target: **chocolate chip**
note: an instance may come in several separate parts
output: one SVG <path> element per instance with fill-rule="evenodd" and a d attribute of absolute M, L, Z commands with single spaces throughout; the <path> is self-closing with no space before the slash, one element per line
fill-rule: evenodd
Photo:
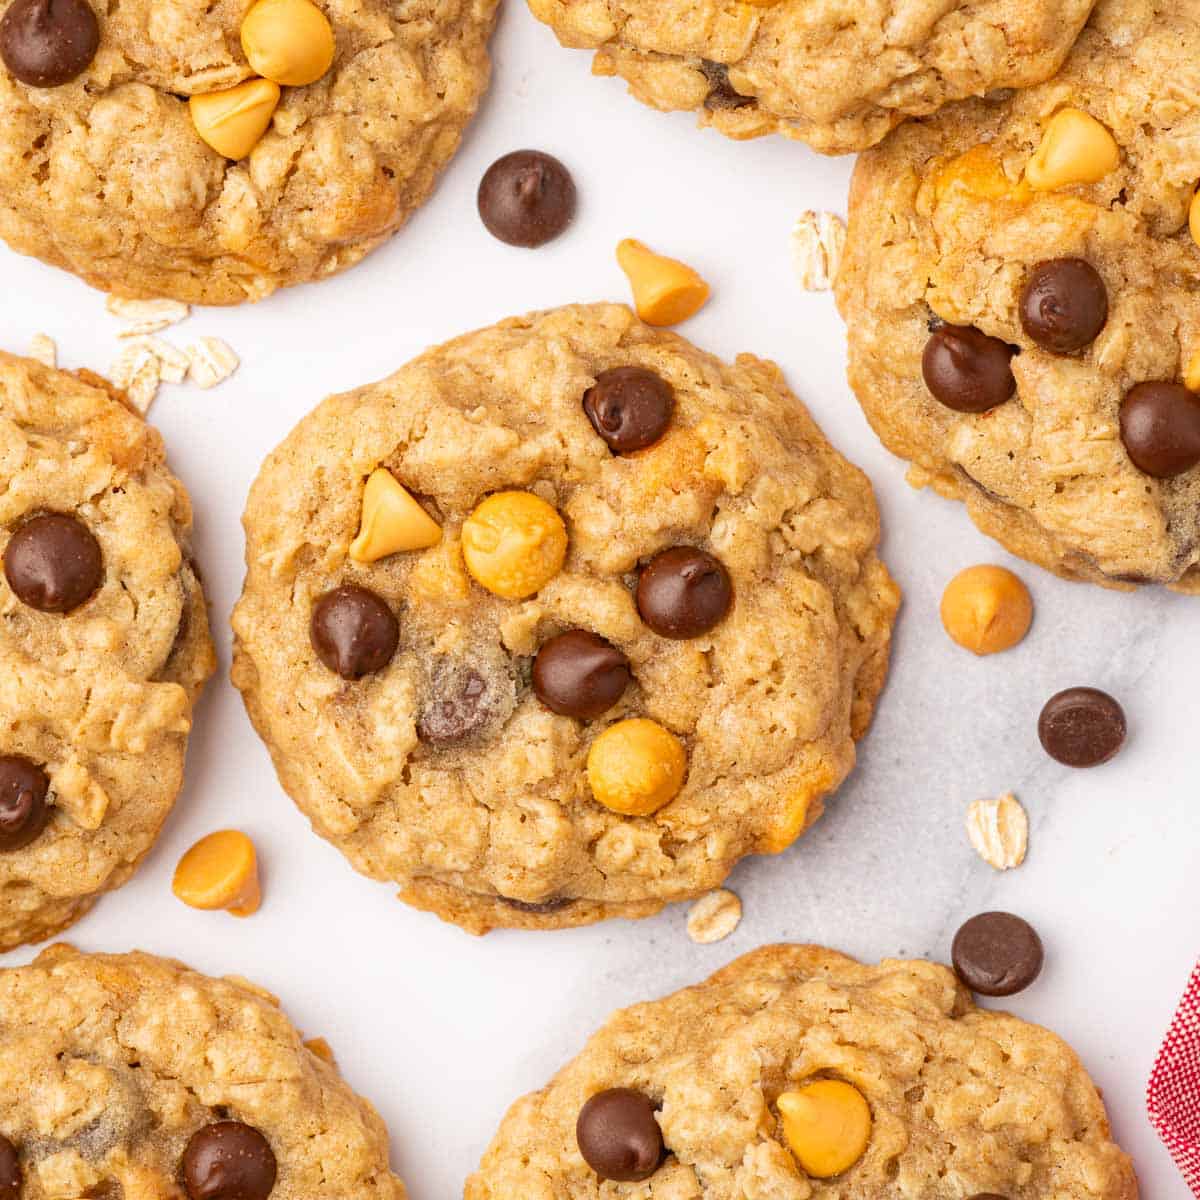
<path fill-rule="evenodd" d="M 356 680 L 387 667 L 396 652 L 399 636 L 399 624 L 385 601 L 375 592 L 357 585 L 343 585 L 321 597 L 313 607 L 310 624 L 310 636 L 313 647 L 323 664 L 342 678 Z"/>
<path fill-rule="evenodd" d="M 1044 959 L 1042 942 L 1033 927 L 1021 918 L 1007 912 L 986 912 L 971 918 L 958 931 L 952 944 L 952 963 L 962 982 L 973 991 L 988 996 L 1010 996 L 1029 986 L 1040 974 Z"/>
<path fill-rule="evenodd" d="M 974 327 L 943 325 L 930 336 L 923 353 L 922 372 L 927 389 L 944 405 L 958 412 L 979 413 L 987 411 L 1005 402 L 1016 392 L 1016 381 L 1010 366 L 1014 349 L 1002 340 L 984 334 Z"/>
<path fill-rule="evenodd" d="M 14 851 L 23 848 L 35 840 L 46 826 L 49 816 L 46 800 L 50 785 L 49 778 L 41 767 L 24 757 L 12 755 L 0 756 L 0 852 Z"/>
<path fill-rule="evenodd" d="M 1074 353 L 1090 345 L 1104 328 L 1108 317 L 1108 299 L 1103 279 L 1091 264 L 1081 258 L 1064 258 L 1042 262 L 1035 267 L 1026 281 L 1020 300 L 1020 318 L 1024 330 L 1036 344 L 1052 353 L 1062 355 Z"/>
<path fill-rule="evenodd" d="M 1007 1197 L 996 1193 L 976 1193 L 968 1200 L 1007 1200 Z"/>
<path fill-rule="evenodd" d="M 540 649 L 533 663 L 532 686 L 539 700 L 553 711 L 562 715 L 588 720 L 598 717 L 619 701 L 632 678 L 629 661 L 624 654 L 601 637 L 587 631 L 577 629 L 568 631 L 549 640 Z"/>
<path fill-rule="evenodd" d="M 19 1200 L 21 1192 L 22 1174 L 17 1151 L 13 1144 L 7 1137 L 0 1135 L 0 1200 Z"/>
<path fill-rule="evenodd" d="M 574 901 L 569 898 L 561 897 L 539 902 L 526 902 L 506 897 L 498 897 L 502 902 L 516 910 L 532 914 L 547 914 L 557 912 L 571 905 Z"/>
<path fill-rule="evenodd" d="M 1089 767 L 1101 764 L 1113 758 L 1123 746 L 1127 730 L 1125 714 L 1120 704 L 1105 692 L 1089 687 L 1074 687 L 1058 693 L 1048 700 L 1039 717 L 1038 732 L 1041 743 L 1048 754 L 1059 762 L 1072 767 Z"/>
<path fill-rule="evenodd" d="M 669 427 L 673 413 L 675 400 L 673 387 L 653 371 L 638 366 L 624 366 L 603 371 L 597 376 L 595 384 L 584 393 L 583 408 L 594 429 L 614 453 L 625 454 L 648 447 L 661 439 Z"/>
<path fill-rule="evenodd" d="M 645 1095 L 632 1089 L 616 1088 L 597 1093 L 585 1103 L 579 1114 L 576 1129 L 577 1144 L 584 1159 L 601 1180 L 632 1182 L 646 1180 L 656 1171 L 663 1157 L 664 1147 L 653 1104 Z"/>
<path fill-rule="evenodd" d="M 99 47 L 100 31 L 96 15 L 86 0 L 15 0 L 0 21 L 0 55 L 11 74 L 20 82 L 40 88 L 55 87 L 72 81 L 91 64 Z"/>
<path fill-rule="evenodd" d="M 1170 478 L 1189 470 L 1200 462 L 1200 397 L 1179 383 L 1161 381 L 1139 383 L 1128 391 L 1121 405 L 1119 414 L 1121 437 L 1130 458 L 1138 469 L 1155 478 Z"/>
<path fill-rule="evenodd" d="M 276 1158 L 267 1139 L 256 1129 L 239 1121 L 225 1120 L 205 1126 L 194 1134 L 186 1147 L 181 1163 L 184 1186 L 191 1200 L 266 1200 L 275 1185 L 277 1170 Z"/>
<path fill-rule="evenodd" d="M 735 110 L 755 105 L 756 99 L 737 92 L 729 81 L 727 65 L 710 60 L 705 59 L 700 61 L 700 69 L 709 84 L 710 90 L 704 101 L 705 107 L 711 110 Z"/>
<path fill-rule="evenodd" d="M 487 681 L 480 673 L 468 666 L 450 659 L 441 659 L 433 670 L 429 698 L 417 723 L 418 736 L 425 742 L 441 745 L 462 741 L 479 732 L 490 720 L 495 707 Z"/>
<path fill-rule="evenodd" d="M 637 584 L 636 601 L 640 616 L 652 630 L 664 637 L 682 639 L 698 637 L 715 627 L 726 615 L 732 603 L 732 582 L 722 563 L 710 553 L 691 547 L 679 546 L 660 552 L 642 570 Z"/>
<path fill-rule="evenodd" d="M 539 151 L 521 150 L 504 156 L 492 164 L 485 174 L 478 189 L 477 202 L 480 217 L 493 236 L 510 245 L 529 248 L 541 246 L 561 234 L 573 219 L 576 206 L 576 189 L 569 171 L 558 159 Z"/>
<path fill-rule="evenodd" d="M 56 513 L 47 513 L 33 517 L 20 526 L 10 539 L 3 558 L 5 577 L 21 603 L 42 612 L 64 614 L 80 606 L 94 594 L 103 581 L 103 560 L 99 544 L 89 529 L 75 517 Z"/>

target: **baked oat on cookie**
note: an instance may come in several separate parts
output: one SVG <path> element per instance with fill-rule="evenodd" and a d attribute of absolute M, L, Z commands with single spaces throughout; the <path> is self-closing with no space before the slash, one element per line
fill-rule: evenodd
<path fill-rule="evenodd" d="M 868 966 L 821 947 L 780 945 L 746 955 L 698 986 L 618 1012 L 545 1087 L 514 1104 L 465 1190 L 465 1200 L 598 1200 L 602 1197 L 685 1197 L 689 1200 L 871 1200 L 887 1196 L 950 1200 L 1135 1200 L 1138 1188 L 1129 1158 L 1113 1142 L 1101 1097 L 1074 1052 L 1054 1034 L 1002 1012 L 979 1009 L 950 969 L 930 962 L 891 960 Z"/>
<path fill-rule="evenodd" d="M 193 703 L 215 664 L 204 598 L 190 549 L 192 514 L 187 494 L 167 467 L 161 436 L 94 376 L 83 378 L 0 353 L 0 819 L 0 950 L 44 939 L 82 917 L 99 896 L 125 883 L 152 845 L 180 790 Z"/>
<path fill-rule="evenodd" d="M 1200 111 L 1188 91 L 1200 45 L 1200 1 L 1102 0 L 1061 73 L 1047 84 L 1006 97 L 966 103 L 902 128 L 859 162 L 852 190 L 849 235 L 837 292 L 850 337 L 850 379 L 871 422 L 888 447 L 913 463 L 911 482 L 964 502 L 976 523 L 1010 550 L 1065 576 L 1113 586 L 1150 583 L 1200 591 L 1200 204 L 1194 197 L 1200 174 Z"/>
<path fill-rule="evenodd" d="M 404 1200 L 405 1188 L 389 1170 L 387 1133 L 375 1109 L 344 1084 L 325 1046 L 304 1042 L 269 993 L 238 978 L 209 978 L 173 961 L 144 954 L 90 955 L 60 944 L 47 949 L 29 966 L 0 971 L 0 1070 L 6 1085 L 0 1098 L 0 1192 L 27 1200 L 73 1197 L 203 1200 Z"/>
<path fill-rule="evenodd" d="M 0 0 L 0 235 L 15 249 L 72 271 L 93 285 L 129 297 L 170 297 L 195 303 L 224 304 L 260 299 L 280 287 L 326 277 L 356 263 L 398 229 L 427 196 L 455 149 L 489 76 L 487 46 L 496 0 L 124 0 L 118 5 L 86 0 Z"/>
<path fill-rule="evenodd" d="M 952 100 L 1041 82 L 1053 74 L 1083 25 L 1095 0 L 746 0 L 729 4 L 710 0 L 528 0 L 534 15 L 549 25 L 564 46 L 595 50 L 594 74 L 622 76 L 637 99 L 660 110 L 695 110 L 703 123 L 737 139 L 777 132 L 803 140 L 824 153 L 846 153 L 873 145 L 905 117 L 928 114 Z"/>
<path fill-rule="evenodd" d="M 743 855 L 784 850 L 820 815 L 823 799 L 848 773 L 884 679 L 898 592 L 876 554 L 878 518 L 868 481 L 832 449 L 774 366 L 745 354 L 730 366 L 614 305 L 573 306 L 504 322 L 429 351 L 388 379 L 321 403 L 267 460 L 246 505 L 247 579 L 236 612 L 234 677 L 286 789 L 316 827 L 366 875 L 399 883 L 403 899 L 477 933 L 499 926 L 549 928 L 643 914 L 716 888 Z"/>

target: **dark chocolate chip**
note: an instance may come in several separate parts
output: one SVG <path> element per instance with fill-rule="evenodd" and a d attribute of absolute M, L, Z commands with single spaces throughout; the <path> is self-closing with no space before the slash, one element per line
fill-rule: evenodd
<path fill-rule="evenodd" d="M 952 944 L 952 961 L 959 978 L 973 991 L 988 996 L 1010 996 L 1029 986 L 1040 974 L 1044 959 L 1042 942 L 1033 927 L 1021 918 L 1006 912 L 986 912 L 971 918 L 958 931 Z"/>
<path fill-rule="evenodd" d="M 103 559 L 99 544 L 89 529 L 75 517 L 57 513 L 45 513 L 29 519 L 18 528 L 9 541 L 3 559 L 5 575 L 11 588 L 22 603 L 41 612 L 62 614 L 70 612 L 91 598 L 103 581 Z"/>
<path fill-rule="evenodd" d="M 21 756 L 5 755 L 0 757 L 0 852 L 14 851 L 27 846 L 37 838 L 46 826 L 49 816 L 49 810 L 46 802 L 50 781 L 44 770 L 32 761 Z"/>
<path fill-rule="evenodd" d="M 922 373 L 927 387 L 937 400 L 955 411 L 969 413 L 983 413 L 1007 401 L 1016 391 L 1016 382 L 1010 365 L 1015 349 L 1000 339 L 988 336 L 973 327 L 948 325 L 940 326 L 928 339 L 922 358 Z"/>
<path fill-rule="evenodd" d="M 1039 717 L 1038 732 L 1041 743 L 1048 754 L 1059 762 L 1072 767 L 1091 767 L 1108 761 L 1116 755 L 1125 741 L 1127 726 L 1125 714 L 1120 704 L 1105 692 L 1089 687 L 1075 687 L 1056 693 L 1045 705 Z"/>
<path fill-rule="evenodd" d="M 577 629 L 565 632 L 547 641 L 535 657 L 531 684 L 539 700 L 556 713 L 585 720 L 599 717 L 619 701 L 632 677 L 629 661 L 623 653 L 604 639 L 591 632 Z"/>
<path fill-rule="evenodd" d="M 191 1137 L 182 1159 L 182 1178 L 190 1200 L 266 1200 L 275 1185 L 277 1170 L 276 1158 L 267 1139 L 256 1129 L 239 1121 L 225 1120 L 204 1126 Z"/>
<path fill-rule="evenodd" d="M 569 898 L 561 897 L 539 902 L 526 902 L 506 897 L 498 897 L 503 903 L 519 911 L 534 914 L 544 914 L 555 913 L 569 906 L 574 902 Z"/>
<path fill-rule="evenodd" d="M 491 691 L 484 676 L 472 668 L 450 659 L 441 659 L 433 669 L 429 697 L 417 723 L 418 735 L 423 741 L 437 745 L 446 745 L 464 740 L 479 732 L 489 721 L 495 708 Z"/>
<path fill-rule="evenodd" d="M 1200 464 L 1200 396 L 1178 383 L 1163 381 L 1138 383 L 1128 391 L 1122 402 L 1119 415 L 1121 436 L 1129 457 L 1138 469 L 1155 478 L 1172 478 Z"/>
<path fill-rule="evenodd" d="M 357 585 L 344 585 L 322 596 L 313 607 L 310 624 L 310 636 L 313 647 L 323 664 L 343 678 L 353 681 L 381 670 L 389 664 L 398 647 L 399 623 L 386 603 L 376 592 Z"/>
<path fill-rule="evenodd" d="M 1020 318 L 1024 330 L 1037 345 L 1055 354 L 1072 354 L 1091 344 L 1104 328 L 1108 317 L 1108 299 L 1103 279 L 1091 264 L 1081 258 L 1064 258 L 1042 262 L 1035 267 L 1026 281 L 1020 300 Z"/>
<path fill-rule="evenodd" d="M 725 64 L 705 59 L 700 61 L 700 68 L 709 85 L 710 89 L 704 103 L 709 110 L 734 110 L 755 105 L 757 99 L 737 92 L 729 81 L 728 68 Z"/>
<path fill-rule="evenodd" d="M 56 87 L 71 81 L 83 72 L 93 60 L 99 47 L 100 31 L 95 13 L 86 0 L 14 0 L 0 21 L 0 57 L 12 75 L 21 82 L 39 88 Z"/>
<path fill-rule="evenodd" d="M 626 1088 L 614 1088 L 596 1094 L 585 1103 L 579 1114 L 576 1129 L 577 1144 L 584 1159 L 601 1180 L 624 1182 L 642 1181 L 654 1174 L 662 1160 L 664 1152 L 663 1139 L 652 1102 L 640 1092 Z"/>
<path fill-rule="evenodd" d="M 480 217 L 493 236 L 510 245 L 528 248 L 541 246 L 561 234 L 573 219 L 576 206 L 576 189 L 569 171 L 558 159 L 539 151 L 521 150 L 506 155 L 494 162 L 485 174 L 478 189 L 477 202 Z"/>
<path fill-rule="evenodd" d="M 583 408 L 594 429 L 614 453 L 625 454 L 645 448 L 660 440 L 669 428 L 675 405 L 674 391 L 671 385 L 653 371 L 638 366 L 624 366 L 606 370 L 597 376 L 595 384 L 584 393 Z"/>
<path fill-rule="evenodd" d="M 0 1200 L 19 1200 L 23 1177 L 16 1148 L 7 1137 L 0 1135 Z"/>
<path fill-rule="evenodd" d="M 653 631 L 664 637 L 682 639 L 698 637 L 712 629 L 725 617 L 732 603 L 733 593 L 730 577 L 720 560 L 704 551 L 686 545 L 659 552 L 642 570 L 637 584 L 636 601 L 641 617 Z"/>

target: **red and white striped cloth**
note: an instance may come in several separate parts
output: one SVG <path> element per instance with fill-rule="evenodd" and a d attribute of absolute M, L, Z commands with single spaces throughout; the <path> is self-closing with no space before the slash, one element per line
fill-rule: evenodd
<path fill-rule="evenodd" d="M 1147 1106 L 1150 1120 L 1178 1166 L 1195 1196 L 1200 1197 L 1200 963 L 1192 975 L 1157 1058 L 1147 1089 Z"/>

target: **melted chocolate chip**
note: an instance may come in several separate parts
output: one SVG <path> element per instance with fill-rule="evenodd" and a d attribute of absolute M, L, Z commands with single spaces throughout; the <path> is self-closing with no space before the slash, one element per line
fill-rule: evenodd
<path fill-rule="evenodd" d="M 0 757 L 0 852 L 16 851 L 32 843 L 44 829 L 50 816 L 46 801 L 50 785 L 49 778 L 43 769 L 33 762 L 21 756 L 6 755 Z"/>
<path fill-rule="evenodd" d="M 1130 458 L 1138 469 L 1155 478 L 1172 478 L 1200 464 L 1200 396 L 1178 383 L 1163 381 L 1139 383 L 1129 390 L 1121 404 L 1119 416 L 1121 437 Z"/>
<path fill-rule="evenodd" d="M 417 732 L 422 741 L 436 745 L 447 745 L 468 739 L 486 726 L 494 712 L 493 695 L 484 676 L 472 668 L 450 659 L 441 659 L 433 670 L 429 697 L 418 721 Z"/>
<path fill-rule="evenodd" d="M 16 1148 L 7 1137 L 0 1135 L 0 1200 L 20 1200 L 22 1180 L 22 1173 Z"/>
<path fill-rule="evenodd" d="M 322 596 L 313 607 L 310 623 L 311 642 L 322 663 L 344 679 L 356 680 L 381 670 L 390 663 L 398 646 L 399 624 L 385 601 L 375 592 L 357 585 L 344 585 Z"/>
<path fill-rule="evenodd" d="M 1016 392 L 1016 382 L 1011 367 L 1013 348 L 998 338 L 991 337 L 972 327 L 947 325 L 940 326 L 929 338 L 922 357 L 922 372 L 927 388 L 939 402 L 955 411 L 969 413 L 985 412 L 1005 402 Z"/>
<path fill-rule="evenodd" d="M 1072 354 L 1091 344 L 1104 328 L 1108 317 L 1108 297 L 1103 280 L 1092 265 L 1081 258 L 1063 258 L 1040 263 L 1034 268 L 1024 286 L 1020 300 L 1020 319 L 1025 332 L 1040 347 L 1058 355 Z"/>
<path fill-rule="evenodd" d="M 714 628 L 728 614 L 733 598 L 732 582 L 723 564 L 713 554 L 688 546 L 679 546 L 660 552 L 642 570 L 637 584 L 636 601 L 641 618 L 656 633 L 666 638 L 683 639 L 698 637 Z"/>
<path fill-rule="evenodd" d="M 205 1126 L 194 1134 L 186 1147 L 181 1164 L 182 1179 L 190 1200 L 266 1200 L 275 1185 L 277 1170 L 276 1158 L 267 1139 L 256 1129 L 239 1121 L 225 1120 Z"/>
<path fill-rule="evenodd" d="M 700 68 L 709 84 L 710 90 L 704 102 L 709 110 L 735 110 L 757 104 L 756 99 L 737 92 L 729 81 L 728 68 L 725 64 L 705 59 L 700 61 Z"/>
<path fill-rule="evenodd" d="M 643 449 L 659 441 L 670 426 L 675 404 L 674 389 L 653 371 L 638 366 L 623 366 L 600 372 L 594 385 L 584 393 L 583 408 L 594 429 L 614 453 L 624 454 Z"/>
<path fill-rule="evenodd" d="M 485 226 L 496 238 L 510 245 L 528 248 L 541 246 L 561 234 L 573 219 L 576 206 L 576 189 L 569 171 L 558 159 L 539 151 L 521 150 L 504 156 L 492 164 L 481 181 L 477 197 L 478 211 Z"/>
<path fill-rule="evenodd" d="M 25 521 L 11 537 L 4 553 L 3 562 L 6 579 L 19 601 L 36 610 L 48 613 L 65 614 L 75 609 L 92 597 L 103 581 L 103 559 L 99 544 L 87 526 L 75 517 L 57 513 L 45 513 Z"/>
<path fill-rule="evenodd" d="M 986 996 L 1008 996 L 1027 988 L 1038 976 L 1043 966 L 1044 952 L 1040 938 L 1032 926 L 1021 918 L 1007 912 L 987 912 L 971 918 L 958 931 L 952 944 L 952 960 L 956 973 L 971 990 Z"/>
<path fill-rule="evenodd" d="M 25 84 L 41 88 L 60 86 L 76 78 L 91 64 L 99 47 L 100 31 L 95 13 L 86 0 L 14 0 L 0 21 L 0 57 L 14 78 Z"/>
<path fill-rule="evenodd" d="M 551 710 L 562 715 L 589 720 L 600 716 L 619 701 L 632 678 L 629 661 L 624 654 L 601 637 L 585 630 L 570 630 L 551 639 L 542 646 L 534 660 L 532 683 L 537 698 Z"/>
<path fill-rule="evenodd" d="M 1039 717 L 1038 728 L 1039 739 L 1047 753 L 1057 761 L 1069 766 L 1083 768 L 1099 765 L 1112 759 L 1124 745 L 1127 729 L 1125 714 L 1119 702 L 1103 691 L 1088 687 L 1074 687 L 1057 693 L 1046 703 Z"/>
<path fill-rule="evenodd" d="M 519 911 L 534 914 L 546 914 L 558 912 L 570 906 L 574 901 L 569 898 L 561 897 L 539 902 L 526 902 L 506 897 L 498 897 L 503 903 Z"/>
<path fill-rule="evenodd" d="M 664 1144 L 652 1101 L 640 1092 L 627 1088 L 613 1088 L 596 1094 L 585 1103 L 578 1116 L 576 1130 L 577 1143 L 584 1159 L 601 1180 L 624 1182 L 642 1181 L 654 1174 L 663 1158 Z"/>

